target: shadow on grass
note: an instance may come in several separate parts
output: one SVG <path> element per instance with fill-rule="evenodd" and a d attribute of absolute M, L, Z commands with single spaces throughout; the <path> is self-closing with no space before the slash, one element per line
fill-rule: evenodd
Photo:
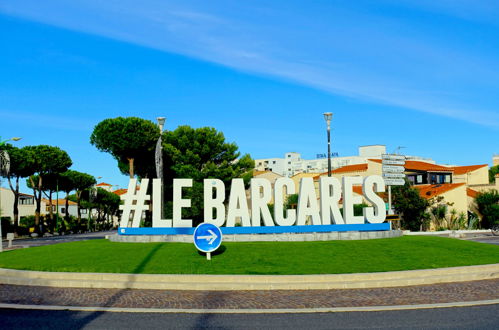
<path fill-rule="evenodd" d="M 226 250 L 227 249 L 226 246 L 222 244 L 216 251 L 211 252 L 211 257 L 223 254 Z M 198 250 L 198 254 L 202 256 L 206 256 L 206 253 Z"/>
<path fill-rule="evenodd" d="M 150 262 L 154 256 L 166 243 L 160 243 L 155 246 L 135 268 L 132 272 L 132 274 L 140 274 Z M 112 296 L 104 303 L 99 307 L 112 307 L 121 300 L 120 299 L 133 289 L 122 289 Z M 104 313 L 102 312 L 94 312 L 78 321 L 82 325 L 81 328 L 85 328 L 89 323 L 96 319 Z M 135 281 L 134 276 L 130 276 L 126 286 L 128 287 L 132 286 Z M 93 289 L 96 290 L 106 290 L 104 289 Z"/>

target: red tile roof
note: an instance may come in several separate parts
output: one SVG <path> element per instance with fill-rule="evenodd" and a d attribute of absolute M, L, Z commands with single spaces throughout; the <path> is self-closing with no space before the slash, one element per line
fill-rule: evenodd
<path fill-rule="evenodd" d="M 96 185 L 97 186 L 99 187 L 100 186 L 111 186 L 113 185 L 103 182 Z"/>
<path fill-rule="evenodd" d="M 484 167 L 488 167 L 487 163 L 482 165 L 478 165 L 464 166 L 452 167 L 453 171 L 454 169 L 454 174 L 460 175 L 461 174 L 465 174 L 476 170 Z"/>
<path fill-rule="evenodd" d="M 56 199 L 52 200 L 52 205 L 60 205 L 65 206 L 67 200 L 63 199 L 54 200 Z M 44 198 L 41 199 L 48 205 L 50 205 L 50 203 L 48 199 Z M 68 205 L 77 205 L 77 203 L 69 200 L 68 203 Z"/>
<path fill-rule="evenodd" d="M 405 164 L 404 166 L 407 171 L 417 171 L 438 172 L 452 172 L 455 170 L 452 168 L 443 166 L 419 161 L 406 160 Z M 378 163 L 382 163 L 382 159 L 369 159 L 369 161 L 372 161 Z"/>
<path fill-rule="evenodd" d="M 113 192 L 113 193 L 120 196 L 126 193 L 127 193 L 127 189 L 118 189 L 114 191 Z"/>
<path fill-rule="evenodd" d="M 352 188 L 353 192 L 359 195 L 363 195 L 362 188 L 362 186 L 352 186 Z"/>
<path fill-rule="evenodd" d="M 352 172 L 360 172 L 367 171 L 368 167 L 368 163 L 365 163 L 361 164 L 349 165 L 337 168 L 331 171 L 331 174 L 347 173 Z M 321 176 L 329 174 L 327 173 L 329 172 L 324 172 L 314 177 L 314 180 L 319 178 Z"/>
<path fill-rule="evenodd" d="M 477 191 L 470 188 L 467 188 L 467 196 L 468 196 L 472 198 L 477 198 L 475 197 L 479 194 L 478 193 Z"/>
<path fill-rule="evenodd" d="M 426 185 L 417 185 L 413 187 L 419 190 L 419 192 L 420 196 L 426 199 L 429 199 L 442 194 L 449 191 L 459 187 L 465 185 L 465 183 L 450 183 L 452 184 L 448 184 Z"/>

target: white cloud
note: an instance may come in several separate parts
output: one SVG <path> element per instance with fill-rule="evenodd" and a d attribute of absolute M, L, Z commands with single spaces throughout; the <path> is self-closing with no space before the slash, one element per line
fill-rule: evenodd
<path fill-rule="evenodd" d="M 475 93 L 476 86 L 484 85 L 489 88 L 495 88 L 495 78 L 499 73 L 499 66 L 492 54 L 475 54 L 464 46 L 451 43 L 443 44 L 433 36 L 429 36 L 417 26 L 395 19 L 372 14 L 334 8 L 330 23 L 326 16 L 308 17 L 300 12 L 281 14 L 279 10 L 263 12 L 257 8 L 238 8 L 218 9 L 211 12 L 209 8 L 193 8 L 182 3 L 144 0 L 139 5 L 131 1 L 76 1 L 68 2 L 19 0 L 1 5 L 1 12 L 75 30 L 82 31 L 213 62 L 239 70 L 283 79 L 342 95 L 439 115 L 488 126 L 499 128 L 499 114 L 496 108 L 499 104 L 485 101 L 483 96 Z M 432 5 L 429 1 L 420 5 L 429 10 L 444 10 L 459 13 L 467 6 Z M 485 15 L 485 9 L 478 12 Z"/>

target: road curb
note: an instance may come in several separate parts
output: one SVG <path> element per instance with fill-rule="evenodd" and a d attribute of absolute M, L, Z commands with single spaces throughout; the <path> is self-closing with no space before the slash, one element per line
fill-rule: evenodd
<path fill-rule="evenodd" d="M 417 270 L 371 273 L 308 275 L 194 275 L 184 274 L 178 275 L 156 274 L 134 274 L 90 273 L 50 272 L 16 270 L 0 268 L 0 284 L 39 286 L 75 288 L 141 289 L 178 290 L 216 290 L 220 291 L 241 290 L 308 290 L 341 289 L 376 288 L 422 285 L 494 279 L 499 278 L 499 264 Z"/>
<path fill-rule="evenodd" d="M 171 309 L 149 308 L 132 308 L 110 307 L 88 307 L 74 306 L 42 305 L 0 304 L 0 308 L 7 309 L 34 310 L 49 310 L 53 311 L 60 310 L 86 312 L 104 312 L 127 313 L 180 313 L 203 314 L 264 314 L 311 313 L 327 313 L 350 312 L 365 312 L 388 311 L 409 310 L 446 308 L 467 307 L 499 304 L 499 298 L 493 300 L 489 300 L 462 302 L 440 303 L 432 304 L 401 305 L 385 306 L 362 306 L 342 307 L 320 308 L 280 309 Z"/>

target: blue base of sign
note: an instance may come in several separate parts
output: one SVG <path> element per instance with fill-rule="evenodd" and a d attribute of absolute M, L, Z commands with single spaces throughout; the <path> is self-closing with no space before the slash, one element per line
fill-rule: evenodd
<path fill-rule="evenodd" d="M 383 223 L 379 224 L 356 224 L 334 225 L 315 225 L 293 226 L 277 226 L 245 227 L 220 227 L 223 234 L 269 234 L 292 233 L 328 232 L 364 231 L 386 231 L 390 230 L 390 223 Z M 166 228 L 153 228 L 149 227 L 133 228 L 124 228 L 120 227 L 118 230 L 118 234 L 123 235 L 193 235 L 195 228 L 174 228 L 170 227 Z"/>

